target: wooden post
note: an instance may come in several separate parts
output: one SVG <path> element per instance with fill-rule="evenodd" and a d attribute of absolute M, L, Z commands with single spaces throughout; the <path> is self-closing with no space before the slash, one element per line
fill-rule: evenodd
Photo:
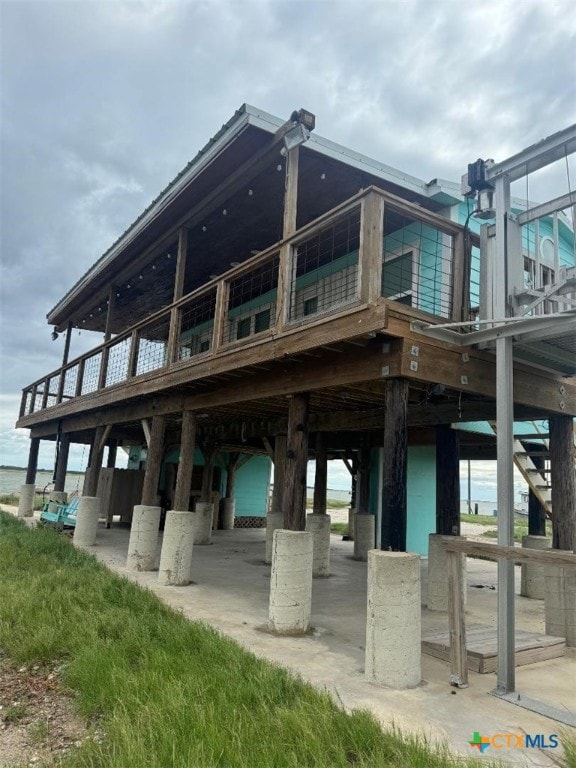
<path fill-rule="evenodd" d="M 451 306 L 451 319 L 456 322 L 462 322 L 468 319 L 469 311 L 469 256 L 467 259 L 465 239 L 463 231 L 452 237 L 453 246 L 451 267 L 452 273 Z M 445 235 L 442 237 L 449 237 Z"/>
<path fill-rule="evenodd" d="M 118 441 L 113 439 L 108 442 L 108 448 L 107 465 L 106 463 L 107 468 L 115 468 L 116 461 L 117 455 Z"/>
<path fill-rule="evenodd" d="M 113 284 L 109 289 L 108 304 L 106 318 L 105 332 L 104 337 L 104 342 L 109 341 L 112 335 L 112 328 L 113 318 L 116 302 L 116 288 Z"/>
<path fill-rule="evenodd" d="M 106 427 L 102 425 L 96 428 L 90 450 L 89 461 L 88 467 L 85 476 L 83 492 L 83 496 L 95 497 L 97 492 L 99 478 L 102 462 L 103 450 L 102 439 L 105 433 Z"/>
<path fill-rule="evenodd" d="M 287 445 L 285 478 L 282 504 L 283 528 L 294 531 L 305 531 L 306 474 L 308 455 L 308 423 L 309 393 L 300 393 L 292 396 L 289 400 Z"/>
<path fill-rule="evenodd" d="M 283 239 L 286 239 L 295 233 L 297 228 L 298 179 L 299 171 L 299 146 L 288 151 L 286 158 L 285 187 L 284 200 L 283 231 Z"/>
<path fill-rule="evenodd" d="M 385 419 L 383 445 L 382 519 L 381 524 L 381 550 L 406 551 L 407 509 L 407 406 L 409 385 L 407 379 L 388 379 L 386 383 L 385 400 Z"/>
<path fill-rule="evenodd" d="M 83 381 L 85 366 L 86 358 L 82 357 L 78 365 L 77 377 L 76 381 L 75 396 L 79 398 L 82 394 Z"/>
<path fill-rule="evenodd" d="M 281 514 L 283 510 L 283 501 L 285 481 L 287 442 L 287 435 L 276 435 L 274 447 L 274 484 L 270 514 Z"/>
<path fill-rule="evenodd" d="M 188 231 L 186 227 L 182 227 L 179 232 L 178 247 L 174 287 L 173 300 L 175 302 L 179 300 L 183 296 L 188 242 Z"/>
<path fill-rule="evenodd" d="M 127 369 L 127 378 L 130 378 L 136 375 L 136 371 L 138 359 L 139 337 L 137 328 L 131 334 L 129 358 Z"/>
<path fill-rule="evenodd" d="M 363 514 L 369 514 L 370 498 L 370 448 L 366 439 L 360 449 L 358 457 L 358 462 L 357 485 L 356 489 L 357 495 L 357 501 L 356 512 Z"/>
<path fill-rule="evenodd" d="M 358 271 L 358 279 L 359 297 L 363 303 L 374 303 L 382 294 L 381 280 L 382 280 L 384 203 L 382 196 L 374 192 L 370 192 L 362 201 Z"/>
<path fill-rule="evenodd" d="M 63 355 L 62 366 L 66 366 L 69 358 L 70 347 L 71 343 L 72 329 L 73 328 L 71 319 L 67 324 L 65 340 Z"/>
<path fill-rule="evenodd" d="M 326 505 L 327 497 L 327 455 L 325 433 L 316 432 L 315 455 L 316 460 L 315 469 L 315 478 L 313 500 L 313 514 L 326 514 L 327 509 Z"/>
<path fill-rule="evenodd" d="M 25 484 L 30 485 L 35 484 L 37 471 L 38 458 L 40 443 L 40 438 L 31 437 L 30 444 Z"/>
<path fill-rule="evenodd" d="M 201 496 L 200 501 L 207 503 L 211 503 L 212 487 L 214 471 L 214 465 L 217 453 L 217 447 L 213 444 L 208 443 L 203 450 L 204 460 L 204 468 L 202 478 Z"/>
<path fill-rule="evenodd" d="M 225 494 L 225 498 L 229 499 L 233 497 L 234 494 L 235 478 L 236 471 L 240 457 L 240 453 L 234 452 L 229 455 L 229 460 L 226 467 L 227 473 Z"/>
<path fill-rule="evenodd" d="M 292 285 L 292 247 L 290 243 L 286 243 L 281 246 L 279 257 L 279 264 L 277 294 L 275 326 L 278 333 L 282 332 L 290 318 L 290 305 Z"/>
<path fill-rule="evenodd" d="M 460 489 L 459 466 L 459 442 L 457 432 L 446 425 L 438 425 L 436 429 L 436 534 L 460 536 Z"/>
<path fill-rule="evenodd" d="M 572 416 L 556 414 L 549 417 L 549 442 L 551 477 L 553 536 L 552 547 L 555 549 L 572 550 L 576 547 L 576 500 L 575 455 Z"/>
<path fill-rule="evenodd" d="M 58 491 L 63 492 L 65 489 L 65 482 L 69 455 L 70 439 L 69 435 L 63 433 L 60 437 L 54 476 L 54 491 Z"/>
<path fill-rule="evenodd" d="M 195 447 L 196 443 L 196 414 L 192 411 L 184 411 L 182 415 L 182 423 L 180 447 L 180 453 L 174 499 L 174 509 L 177 511 L 185 511 L 189 510 L 189 505 L 191 485 L 193 471 Z"/>
<path fill-rule="evenodd" d="M 109 346 L 103 346 L 101 353 L 101 358 L 99 375 L 98 380 L 98 389 L 102 389 L 105 388 L 108 368 L 109 352 Z"/>
<path fill-rule="evenodd" d="M 145 473 L 143 485 L 141 504 L 145 506 L 157 506 L 157 498 L 158 486 L 164 451 L 165 416 L 154 415 L 152 420 L 150 440 L 147 451 L 147 456 Z"/>
<path fill-rule="evenodd" d="M 218 351 L 223 342 L 223 338 L 225 323 L 227 315 L 229 294 L 229 283 L 223 280 L 218 283 L 217 288 L 214 322 L 212 344 L 212 352 Z"/>
<path fill-rule="evenodd" d="M 462 688 L 468 687 L 468 677 L 464 597 L 464 585 L 462 577 L 461 558 L 457 551 L 446 551 L 448 574 L 448 602 L 450 645 L 450 684 Z"/>
<path fill-rule="evenodd" d="M 528 535 L 546 536 L 546 512 L 539 500 L 529 487 L 528 498 Z M 531 459 L 536 469 L 543 470 L 546 462 L 544 457 L 535 455 L 531 455 Z M 541 444 L 537 447 L 541 450 Z"/>

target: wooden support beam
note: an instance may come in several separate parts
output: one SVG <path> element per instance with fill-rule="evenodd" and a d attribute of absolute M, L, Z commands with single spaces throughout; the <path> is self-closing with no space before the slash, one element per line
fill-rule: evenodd
<path fill-rule="evenodd" d="M 564 550 L 574 550 L 576 546 L 576 494 L 574 428 L 573 420 L 570 415 L 550 415 L 549 422 L 549 440 L 551 479 L 553 537 L 552 544 L 553 548 Z"/>
<path fill-rule="evenodd" d="M 104 429 L 100 442 L 98 449 L 102 454 L 105 447 L 109 436 L 112 429 L 112 424 L 107 424 Z"/>
<path fill-rule="evenodd" d="M 204 466 L 202 478 L 202 483 L 200 500 L 207 503 L 211 502 L 212 489 L 214 469 L 215 460 L 218 452 L 218 448 L 215 444 L 207 443 L 202 451 L 204 459 Z"/>
<path fill-rule="evenodd" d="M 299 164 L 299 147 L 295 147 L 287 152 L 285 163 L 286 170 L 285 175 L 284 209 L 283 218 L 283 239 L 287 239 L 296 232 L 297 224 L 298 188 Z"/>
<path fill-rule="evenodd" d="M 107 427 L 103 425 L 99 425 L 95 430 L 90 450 L 88 466 L 85 476 L 83 491 L 83 496 L 96 497 L 100 472 L 102 466 L 103 448 L 102 438 Z"/>
<path fill-rule="evenodd" d="M 448 551 L 447 556 L 448 584 L 448 603 L 450 646 L 450 684 L 457 687 L 464 688 L 468 687 L 468 676 L 466 638 L 464 594 L 465 587 L 461 563 L 461 557 L 458 552 Z"/>
<path fill-rule="evenodd" d="M 229 460 L 226 466 L 227 476 L 226 481 L 225 498 L 233 498 L 234 494 L 236 471 L 238 467 L 240 457 L 240 453 L 236 452 L 232 452 L 229 456 Z"/>
<path fill-rule="evenodd" d="M 31 437 L 29 451 L 28 460 L 25 483 L 29 485 L 35 484 L 37 471 L 39 449 L 40 445 L 40 438 L 36 437 Z"/>
<path fill-rule="evenodd" d="M 358 274 L 359 297 L 364 303 L 371 304 L 376 302 L 382 295 L 382 263 L 384 208 L 384 200 L 382 196 L 372 191 L 362 200 L 360 234 Z"/>
<path fill-rule="evenodd" d="M 289 401 L 287 447 L 284 491 L 282 503 L 283 527 L 288 530 L 299 531 L 305 531 L 305 510 L 307 479 L 306 473 L 308 456 L 308 423 L 309 393 L 300 393 L 292 396 Z"/>
<path fill-rule="evenodd" d="M 229 281 L 222 280 L 218 283 L 216 297 L 214 322 L 212 340 L 212 351 L 215 352 L 222 346 L 223 341 L 224 329 L 226 321 L 228 309 L 229 295 Z"/>
<path fill-rule="evenodd" d="M 326 504 L 327 502 L 327 455 L 325 434 L 321 432 L 317 432 L 315 438 L 315 477 L 313 499 L 313 514 L 325 514 L 327 510 Z"/>
<path fill-rule="evenodd" d="M 107 468 L 115 468 L 117 455 L 118 444 L 118 440 L 114 439 L 108 441 Z"/>
<path fill-rule="evenodd" d="M 62 366 L 66 366 L 68 362 L 70 350 L 71 340 L 73 325 L 70 319 L 67 324 L 66 331 L 65 342 L 64 346 L 63 355 Z"/>
<path fill-rule="evenodd" d="M 106 319 L 104 338 L 105 342 L 110 340 L 112 333 L 112 328 L 114 320 L 114 314 L 116 303 L 116 297 L 117 291 L 115 285 L 111 285 L 109 289 L 108 296 Z"/>
<path fill-rule="evenodd" d="M 145 438 L 146 444 L 149 447 L 151 440 L 151 436 L 150 423 L 148 419 L 142 418 L 141 423 Z"/>
<path fill-rule="evenodd" d="M 149 506 L 157 506 L 157 500 L 158 486 L 164 451 L 165 417 L 161 416 L 153 416 L 150 432 L 150 440 L 148 444 L 146 466 L 142 494 L 142 499 L 141 504 Z"/>
<path fill-rule="evenodd" d="M 459 440 L 457 432 L 446 425 L 436 426 L 436 533 L 446 535 L 460 535 L 460 487 L 459 464 Z"/>
<path fill-rule="evenodd" d="M 528 535 L 546 536 L 546 510 L 533 492 L 529 487 L 528 504 Z M 546 461 L 544 457 L 536 455 L 531 455 L 530 458 L 536 469 L 539 469 L 542 473 L 545 468 Z"/>
<path fill-rule="evenodd" d="M 178 237 L 178 249 L 174 284 L 173 301 L 178 301 L 183 295 L 185 276 L 187 255 L 188 243 L 188 230 L 186 227 L 182 227 L 179 232 Z"/>
<path fill-rule="evenodd" d="M 274 449 L 274 477 L 272 501 L 270 510 L 272 514 L 282 514 L 282 503 L 284 492 L 286 463 L 287 443 L 287 435 L 276 435 Z"/>
<path fill-rule="evenodd" d="M 454 537 L 444 537 L 442 544 L 447 551 L 460 552 L 472 556 L 480 556 L 494 560 L 504 559 L 517 563 L 528 563 L 538 565 L 549 565 L 576 568 L 576 554 L 567 551 L 556 549 L 548 549 L 540 550 L 473 541 Z"/>
<path fill-rule="evenodd" d="M 274 450 L 268 438 L 269 437 L 263 436 L 262 439 L 264 446 L 269 457 L 273 460 L 274 460 Z"/>
<path fill-rule="evenodd" d="M 70 436 L 66 434 L 62 434 L 58 442 L 57 455 L 54 477 L 54 490 L 63 492 L 65 489 L 65 482 L 68 462 L 70 443 Z"/>
<path fill-rule="evenodd" d="M 178 467 L 174 500 L 174 509 L 178 511 L 187 511 L 189 508 L 189 504 L 195 452 L 197 421 L 195 413 L 191 411 L 184 411 L 182 415 L 182 423 L 180 443 L 180 454 Z"/>
<path fill-rule="evenodd" d="M 356 508 L 358 513 L 368 514 L 370 507 L 370 470 L 371 456 L 370 445 L 365 435 L 358 456 L 357 495 L 357 503 Z"/>
<path fill-rule="evenodd" d="M 404 379 L 391 379 L 386 382 L 385 407 L 385 421 L 383 443 L 383 466 L 381 538 L 381 550 L 406 551 L 407 509 L 407 421 L 408 381 Z"/>

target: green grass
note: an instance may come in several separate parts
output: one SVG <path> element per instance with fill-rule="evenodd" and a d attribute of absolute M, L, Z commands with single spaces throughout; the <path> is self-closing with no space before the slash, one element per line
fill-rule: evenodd
<path fill-rule="evenodd" d="M 0 495 L 0 505 L 3 504 L 17 507 L 19 503 L 19 496 L 16 494 L 10 493 L 12 494 L 6 494 Z M 48 499 L 48 495 L 46 495 L 46 499 L 40 494 L 35 494 L 34 509 L 37 510 L 41 509 L 43 505 Z"/>
<path fill-rule="evenodd" d="M 64 683 L 73 691 L 80 711 L 107 734 L 103 741 L 88 739 L 63 759 L 62 768 L 350 768 L 404 768 L 409 765 L 422 768 L 487 765 L 471 759 L 453 761 L 444 749 L 432 749 L 422 740 L 382 731 L 372 716 L 365 712 L 344 713 L 330 698 L 280 668 L 259 659 L 210 628 L 167 608 L 150 592 L 107 571 L 96 559 L 74 548 L 68 540 L 45 528 L 30 529 L 9 515 L 0 513 L 0 646 L 16 664 L 63 661 Z"/>
<path fill-rule="evenodd" d="M 350 507 L 350 503 L 346 501 L 337 500 L 331 499 L 327 499 L 326 504 L 326 509 L 347 509 Z M 308 509 L 313 509 L 313 498 L 307 498 L 306 503 Z"/>
<path fill-rule="evenodd" d="M 348 523 L 331 523 L 330 529 L 332 533 L 342 535 L 348 535 Z"/>
<path fill-rule="evenodd" d="M 497 517 L 488 515 L 484 515 L 464 514 L 464 513 L 460 515 L 461 522 L 476 523 L 484 525 L 497 525 Z"/>

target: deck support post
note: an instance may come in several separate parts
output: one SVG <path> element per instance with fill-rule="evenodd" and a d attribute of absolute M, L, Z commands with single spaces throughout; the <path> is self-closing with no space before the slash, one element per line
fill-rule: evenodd
<path fill-rule="evenodd" d="M 308 532 L 277 529 L 274 534 L 269 607 L 269 625 L 271 630 L 280 634 L 295 635 L 305 634 L 309 628 L 311 612 L 312 580 L 313 546 L 313 535 Z"/>
<path fill-rule="evenodd" d="M 317 431 L 315 443 L 315 478 L 313 502 L 313 513 L 306 516 L 306 530 L 313 534 L 313 576 L 330 576 L 330 533 L 331 519 L 326 510 L 327 490 L 327 455 L 325 434 Z"/>
<path fill-rule="evenodd" d="M 436 534 L 429 534 L 428 561 L 428 589 L 427 606 L 429 610 L 447 611 L 449 601 L 447 575 L 449 566 L 447 552 L 441 543 L 443 536 L 460 536 L 460 489 L 459 466 L 459 441 L 457 432 L 446 425 L 438 425 L 436 429 Z M 461 571 L 460 580 L 466 585 L 466 556 L 458 552 L 457 563 Z M 464 605 L 466 598 L 464 588 Z"/>
<path fill-rule="evenodd" d="M 528 502 L 528 535 L 535 536 L 546 536 L 546 512 L 543 506 L 531 489 L 529 489 Z M 536 469 L 543 470 L 545 467 L 545 459 L 543 456 L 533 455 L 530 457 Z M 537 447 L 541 448 L 541 444 Z"/>
<path fill-rule="evenodd" d="M 196 439 L 197 418 L 193 411 L 184 411 L 182 415 L 182 420 L 179 461 L 176 480 L 176 486 L 173 503 L 175 511 L 185 511 L 189 510 L 191 483 L 193 470 Z"/>
<path fill-rule="evenodd" d="M 550 415 L 549 426 L 549 443 L 552 493 L 553 527 L 552 549 L 573 551 L 576 546 L 576 503 L 575 454 L 573 431 L 573 421 L 571 415 Z M 546 633 L 565 637 L 567 646 L 576 647 L 576 571 L 551 565 L 547 570 L 546 579 L 545 618 Z"/>
<path fill-rule="evenodd" d="M 402 552 L 406 552 L 407 510 L 407 409 L 409 384 L 407 380 L 399 378 L 386 380 L 385 401 L 385 419 L 383 443 L 381 549 Z"/>
<path fill-rule="evenodd" d="M 107 448 L 108 446 L 108 452 L 106 464 L 107 468 L 115 468 L 116 462 L 118 445 L 118 441 L 114 439 L 108 441 Z"/>
<path fill-rule="evenodd" d="M 168 586 L 187 586 L 191 580 L 193 545 L 194 515 L 191 511 L 178 511 L 172 510 L 167 512 L 159 566 L 159 583 Z"/>
<path fill-rule="evenodd" d="M 285 479 L 287 444 L 287 435 L 276 435 L 274 446 L 274 479 L 272 499 L 270 508 L 268 512 L 266 524 L 266 538 L 265 561 L 268 565 L 272 562 L 273 540 L 274 531 L 282 526 L 283 521 L 282 506 Z"/>
<path fill-rule="evenodd" d="M 365 439 L 358 453 L 358 469 L 356 477 L 356 496 L 357 502 L 353 525 L 354 529 L 354 559 L 367 562 L 369 550 L 375 548 L 375 518 L 370 512 L 370 463 L 371 455 L 369 443 Z"/>
<path fill-rule="evenodd" d="M 103 452 L 102 438 L 103 438 L 106 430 L 105 426 L 101 425 L 96 428 L 90 450 L 88 465 L 85 477 L 83 491 L 83 496 L 96 497 L 100 472 L 102 464 Z"/>
<path fill-rule="evenodd" d="M 65 483 L 69 454 L 70 442 L 70 438 L 68 434 L 63 434 L 60 436 L 54 477 L 54 491 L 64 492 L 65 488 Z"/>
<path fill-rule="evenodd" d="M 306 522 L 305 507 L 306 499 L 308 447 L 308 425 L 309 393 L 299 393 L 289 397 L 286 464 L 284 490 L 282 502 L 283 528 L 292 531 L 304 531 Z"/>
<path fill-rule="evenodd" d="M 30 443 L 25 483 L 20 487 L 18 509 L 18 517 L 29 517 L 33 515 L 35 496 L 35 488 L 39 449 L 40 445 L 40 438 L 31 437 Z"/>
<path fill-rule="evenodd" d="M 145 506 L 156 506 L 157 502 L 158 486 L 164 450 L 165 417 L 161 416 L 153 416 L 151 425 L 146 464 L 141 503 Z"/>
<path fill-rule="evenodd" d="M 237 452 L 230 454 L 228 463 L 226 467 L 227 473 L 225 495 L 222 506 L 222 530 L 233 530 L 234 526 L 235 512 L 235 505 L 234 492 L 236 473 L 241 455 Z"/>

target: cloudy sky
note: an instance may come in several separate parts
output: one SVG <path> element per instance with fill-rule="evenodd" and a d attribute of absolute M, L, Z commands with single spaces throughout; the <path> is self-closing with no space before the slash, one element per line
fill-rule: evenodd
<path fill-rule="evenodd" d="M 317 132 L 423 179 L 459 179 L 469 162 L 479 157 L 503 158 L 576 121 L 576 20 L 572 0 L 484 0 L 479 4 L 458 0 L 236 0 L 72 2 L 1 0 L 1 89 L 2 106 L 0 464 L 26 463 L 28 435 L 14 430 L 21 388 L 60 364 L 63 339 L 52 342 L 45 314 L 244 101 L 284 118 L 302 105 L 317 114 Z M 89 340 L 74 335 L 71 354 L 82 352 Z M 51 467 L 53 449 L 44 445 L 39 464 Z"/>

